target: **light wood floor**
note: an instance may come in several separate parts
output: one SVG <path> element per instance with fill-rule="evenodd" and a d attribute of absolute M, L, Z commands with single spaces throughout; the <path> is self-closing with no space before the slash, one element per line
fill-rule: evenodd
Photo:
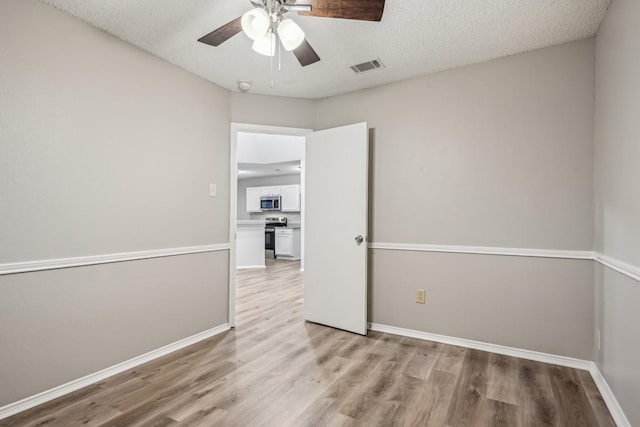
<path fill-rule="evenodd" d="M 270 260 L 268 269 L 238 271 L 238 291 L 237 328 L 177 352 L 2 421 L 0 426 L 174 426 L 340 426 L 344 425 L 381 426 L 615 426 L 588 372 L 447 345 L 374 332 L 364 337 L 302 321 L 302 278 L 297 261 Z"/>

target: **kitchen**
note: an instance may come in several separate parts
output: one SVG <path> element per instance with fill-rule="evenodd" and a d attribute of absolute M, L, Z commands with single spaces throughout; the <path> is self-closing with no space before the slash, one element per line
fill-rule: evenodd
<path fill-rule="evenodd" d="M 265 259 L 272 259 L 296 261 L 303 259 L 302 238 L 302 197 L 301 172 L 304 155 L 304 137 L 287 135 L 277 135 L 253 133 L 238 133 L 237 160 L 237 203 L 236 268 L 241 269 L 266 267 Z"/>

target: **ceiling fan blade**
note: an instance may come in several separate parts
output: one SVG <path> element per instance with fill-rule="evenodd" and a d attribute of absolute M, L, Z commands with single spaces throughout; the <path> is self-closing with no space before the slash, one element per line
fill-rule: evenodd
<path fill-rule="evenodd" d="M 300 0 L 300 4 L 307 4 L 311 5 L 311 12 L 299 12 L 300 15 L 335 18 L 372 21 L 380 21 L 383 15 L 385 0 Z"/>
<path fill-rule="evenodd" d="M 315 51 L 311 46 L 306 39 L 296 48 L 292 51 L 300 63 L 303 67 L 314 63 L 320 61 L 320 58 Z"/>
<path fill-rule="evenodd" d="M 242 31 L 241 21 L 241 17 L 238 18 L 230 22 L 208 34 L 200 38 L 198 41 L 202 43 L 214 46 L 218 46 L 230 38 Z"/>

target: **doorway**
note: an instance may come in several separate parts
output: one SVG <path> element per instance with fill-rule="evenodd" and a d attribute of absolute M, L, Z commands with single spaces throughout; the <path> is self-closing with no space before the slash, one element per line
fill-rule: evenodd
<path fill-rule="evenodd" d="M 301 161 L 301 210 L 300 221 L 303 233 L 301 237 L 303 268 L 306 272 L 304 284 L 304 320 L 365 335 L 367 330 L 368 168 L 369 139 L 367 122 L 354 124 L 312 132 L 308 130 L 232 124 L 231 153 L 231 208 L 229 317 L 231 326 L 235 326 L 236 304 L 236 261 L 238 243 L 245 240 L 238 233 L 239 227 L 237 205 L 238 142 L 240 135 L 262 132 L 266 135 L 304 135 L 304 157 Z M 275 207 L 281 202 L 269 186 L 260 189 L 260 196 L 264 190 L 267 195 L 266 205 L 262 205 L 262 197 L 247 195 L 247 200 L 260 200 L 256 207 Z M 261 226 L 264 235 L 264 221 L 253 221 L 241 225 Z M 259 234 L 254 234 L 254 241 L 261 240 Z"/>
<path fill-rule="evenodd" d="M 287 227 L 287 231 L 280 230 L 274 238 L 286 244 L 288 238 L 292 240 L 291 255 L 295 259 L 298 254 L 294 252 L 297 246 L 302 270 L 304 269 L 304 190 L 305 186 L 304 173 L 305 162 L 304 157 L 305 136 L 313 130 L 307 129 L 231 123 L 230 167 L 230 222 L 229 305 L 229 323 L 233 328 L 236 324 L 236 284 L 237 264 L 245 259 L 239 259 L 238 246 L 244 244 L 246 240 L 239 241 L 238 221 L 244 224 L 241 227 L 255 225 L 251 223 L 274 217 L 287 219 L 295 227 Z M 276 196 L 274 189 L 292 191 L 297 186 L 299 190 L 299 212 L 292 206 L 283 210 L 265 211 L 247 205 L 247 201 L 259 198 L 262 194 L 247 199 L 247 188 Z M 283 155 L 281 148 L 294 148 L 297 143 L 303 155 L 294 155 L 290 152 Z M 254 265 L 251 261 L 246 261 L 249 267 L 260 267 L 259 263 Z M 285 203 L 291 198 L 278 194 L 277 199 L 285 198 Z M 254 236 L 252 245 L 257 245 L 258 236 Z M 244 153 L 238 149 L 243 145 L 248 149 Z M 262 244 L 262 254 L 268 256 Z M 271 256 L 278 258 L 274 250 Z M 291 237 L 285 236 L 287 232 L 292 233 Z M 296 240 L 293 233 L 299 233 Z M 282 142 L 276 148 L 277 141 Z M 259 256 L 257 249 L 253 252 Z"/>

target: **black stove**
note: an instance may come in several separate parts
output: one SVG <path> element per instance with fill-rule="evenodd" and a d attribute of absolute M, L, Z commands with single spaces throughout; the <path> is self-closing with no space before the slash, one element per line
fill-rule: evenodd
<path fill-rule="evenodd" d="M 269 217 L 265 218 L 266 223 L 265 224 L 266 229 L 271 229 L 273 232 L 275 227 L 286 227 L 287 225 L 287 218 L 285 217 Z"/>
<path fill-rule="evenodd" d="M 287 217 L 266 217 L 265 220 L 265 250 L 272 250 L 274 259 L 276 258 L 275 251 L 275 227 L 287 227 Z"/>

